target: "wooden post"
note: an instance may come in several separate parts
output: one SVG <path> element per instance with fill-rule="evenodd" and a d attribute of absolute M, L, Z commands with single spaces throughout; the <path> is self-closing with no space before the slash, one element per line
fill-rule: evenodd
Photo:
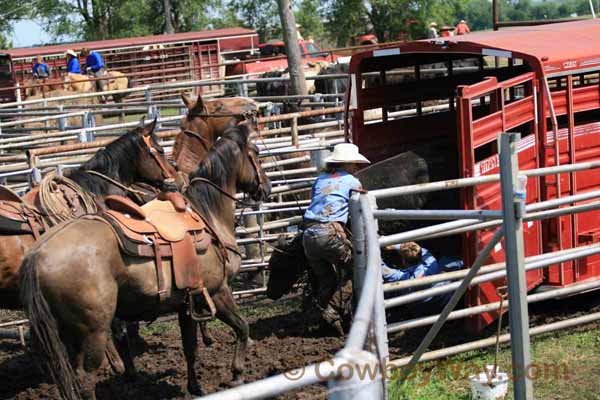
<path fill-rule="evenodd" d="M 297 148 L 299 147 L 298 128 L 298 121 L 297 117 L 293 117 L 291 121 L 291 125 L 292 145 Z"/>
<path fill-rule="evenodd" d="M 298 35 L 295 17 L 292 8 L 290 0 L 278 0 L 278 5 L 281 21 L 288 62 L 288 68 L 290 76 L 291 90 L 291 95 L 308 95 L 303 68 L 302 58 L 298 41 Z"/>

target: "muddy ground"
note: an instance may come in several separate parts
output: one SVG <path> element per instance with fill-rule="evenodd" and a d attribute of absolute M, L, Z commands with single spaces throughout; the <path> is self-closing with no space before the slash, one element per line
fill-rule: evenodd
<path fill-rule="evenodd" d="M 306 316 L 300 312 L 298 298 L 292 296 L 274 303 L 266 300 L 244 305 L 244 312 L 251 326 L 251 335 L 253 342 L 248 351 L 246 378 L 248 382 L 330 358 L 343 346 L 343 340 L 319 327 L 312 315 Z M 136 365 L 139 371 L 137 381 L 131 382 L 113 374 L 107 369 L 103 371 L 97 390 L 98 399 L 181 399 L 186 397 L 182 388 L 185 381 L 185 362 L 180 345 L 178 329 L 174 323 L 161 323 L 142 329 L 148 346 L 136 357 Z M 31 356 L 22 351 L 15 340 L 0 339 L 0 399 L 58 399 L 58 391 L 36 367 Z M 211 323 L 209 328 L 217 340 L 210 348 L 199 345 L 198 373 L 205 392 L 212 392 L 224 389 L 231 378 L 230 365 L 232 359 L 234 338 L 232 332 L 219 323 Z M 592 293 L 580 297 L 531 305 L 532 326 L 567 318 L 576 314 L 582 314 L 600 310 L 599 295 Z M 426 330 L 422 328 L 391 337 L 391 351 L 394 357 L 407 355 L 415 349 Z M 468 338 L 477 339 L 463 332 L 461 321 L 450 321 L 432 347 L 438 348 L 463 342 Z M 300 391 L 286 395 L 287 399 L 301 399 L 324 398 L 328 389 L 323 385 L 316 385 Z M 0 313 L 0 320 L 10 320 L 19 315 Z M 481 338 L 492 335 L 492 329 L 482 333 Z"/>

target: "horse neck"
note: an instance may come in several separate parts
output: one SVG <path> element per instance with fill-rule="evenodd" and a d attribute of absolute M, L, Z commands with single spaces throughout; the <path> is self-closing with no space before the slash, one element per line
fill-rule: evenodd
<path fill-rule="evenodd" d="M 98 173 L 125 186 L 128 186 L 139 180 L 137 166 L 131 164 L 131 160 L 139 158 L 139 150 L 135 149 L 118 147 L 113 147 L 108 151 L 105 149 L 98 153 L 90 160 L 73 172 L 70 178 L 83 188 L 96 195 L 101 196 L 112 194 L 126 195 L 125 191 L 105 178 L 87 171 L 93 171 Z M 138 153 L 132 157 L 131 151 Z"/>
<path fill-rule="evenodd" d="M 214 141 L 207 138 L 204 144 L 200 142 L 200 139 L 190 137 L 187 133 L 181 132 L 176 139 L 173 151 L 173 160 L 177 167 L 178 171 L 188 174 L 196 170 L 201 161 L 203 160 Z"/>

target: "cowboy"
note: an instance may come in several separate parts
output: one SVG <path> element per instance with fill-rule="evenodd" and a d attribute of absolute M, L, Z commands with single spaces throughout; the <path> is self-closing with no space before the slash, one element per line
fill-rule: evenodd
<path fill-rule="evenodd" d="M 67 64 L 66 72 L 68 73 L 72 73 L 81 74 L 81 68 L 79 59 L 76 52 L 70 49 L 66 50 Z"/>
<path fill-rule="evenodd" d="M 99 53 L 95 51 L 91 51 L 87 48 L 83 48 L 80 52 L 82 56 L 86 57 L 85 66 L 85 72 L 89 75 L 91 75 L 97 78 L 103 78 L 105 74 L 105 66 L 104 61 L 102 57 Z M 105 80 L 103 79 L 96 80 L 96 85 L 97 91 L 104 91 Z"/>
<path fill-rule="evenodd" d="M 48 65 L 43 61 L 43 57 L 38 55 L 34 64 L 32 68 L 32 73 L 35 79 L 40 79 L 40 80 L 49 78 L 50 76 L 50 69 Z"/>
<path fill-rule="evenodd" d="M 303 244 L 308 263 L 317 283 L 317 304 L 323 320 L 343 335 L 341 319 L 350 303 L 342 298 L 334 298 L 334 294 L 341 292 L 350 278 L 352 270 L 351 265 L 352 253 L 351 244 L 347 238 L 345 230 L 349 214 L 349 199 L 352 190 L 363 190 L 360 181 L 352 175 L 359 169 L 360 165 L 370 163 L 368 159 L 360 154 L 356 145 L 348 143 L 343 143 L 335 146 L 333 153 L 325 159 L 326 167 L 313 184 L 311 202 L 304 215 L 304 225 Z"/>
<path fill-rule="evenodd" d="M 429 250 L 421 247 L 415 242 L 410 242 L 397 245 L 387 246 L 384 250 L 387 259 L 393 261 L 387 263 L 382 260 L 382 272 L 384 283 L 395 282 L 421 278 L 445 272 L 455 271 L 463 268 L 464 264 L 463 261 L 444 256 L 438 260 L 433 256 Z M 450 299 L 452 292 L 448 292 L 440 295 L 429 297 L 417 305 L 416 313 L 420 315 L 426 315 L 440 312 Z M 438 282 L 429 287 L 443 286 L 449 282 Z"/>
<path fill-rule="evenodd" d="M 455 30 L 455 34 L 458 35 L 462 35 L 470 33 L 470 30 L 465 20 L 460 20 L 460 22 L 456 25 Z"/>
<path fill-rule="evenodd" d="M 437 23 L 435 22 L 431 22 L 427 33 L 428 34 L 428 38 L 436 38 L 439 36 L 436 27 L 437 29 Z"/>

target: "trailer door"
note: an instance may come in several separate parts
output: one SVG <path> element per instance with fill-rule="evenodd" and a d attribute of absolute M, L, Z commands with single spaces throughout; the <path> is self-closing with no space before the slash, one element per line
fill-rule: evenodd
<path fill-rule="evenodd" d="M 500 82 L 495 77 L 487 78 L 481 82 L 467 86 L 459 86 L 457 96 L 458 149 L 462 177 L 482 176 L 499 173 L 499 162 L 497 144 L 497 135 L 503 132 L 520 132 L 522 138 L 518 145 L 519 168 L 523 170 L 537 168 L 539 165 L 536 135 L 537 127 L 536 117 L 537 97 L 538 92 L 534 73 L 528 73 Z M 461 201 L 465 209 L 497 210 L 501 209 L 501 191 L 499 182 L 465 189 L 461 194 Z M 463 243 L 465 258 L 465 265 L 471 265 L 477 255 L 481 251 L 491 238 L 495 229 L 491 228 L 466 234 Z M 474 306 L 498 301 L 497 288 L 506 284 L 506 279 L 501 279 L 493 282 L 483 283 L 478 287 L 471 289 L 466 297 L 467 306 Z M 525 257 L 541 254 L 541 228 L 539 222 L 529 222 L 524 224 Z M 475 331 L 479 331 L 495 320 L 498 314 L 494 312 L 471 318 L 468 322 L 468 329 Z M 527 204 L 539 201 L 539 183 L 537 178 L 527 180 Z M 528 289 L 532 289 L 542 282 L 543 274 L 541 270 L 527 272 L 527 281 Z M 486 264 L 490 264 L 504 261 L 503 241 L 494 248 Z"/>

